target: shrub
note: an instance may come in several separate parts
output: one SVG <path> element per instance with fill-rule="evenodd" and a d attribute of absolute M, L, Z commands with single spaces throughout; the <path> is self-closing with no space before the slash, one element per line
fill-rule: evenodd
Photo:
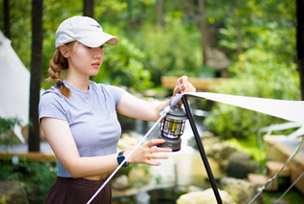
<path fill-rule="evenodd" d="M 134 37 L 135 38 L 135 42 L 142 51 L 146 54 L 143 62 L 145 69 L 150 70 L 152 76 L 152 80 L 156 85 L 160 85 L 160 80 L 162 75 L 181 76 L 179 75 L 198 76 L 202 71 L 202 59 L 200 43 L 200 34 L 196 27 L 188 27 L 183 24 L 181 20 L 176 19 L 171 21 L 164 29 L 154 25 L 146 25 L 141 28 L 141 34 Z"/>
<path fill-rule="evenodd" d="M 20 120 L 17 118 L 0 118 L 0 144 L 8 145 L 11 144 L 18 143 L 19 141 L 16 137 L 12 137 L 13 133 L 12 134 L 13 129 L 16 125 L 20 126 Z"/>
<path fill-rule="evenodd" d="M 237 63 L 233 65 L 230 69 L 236 76 L 228 82 L 214 88 L 213 92 L 220 92 L 218 93 L 237 95 L 267 98 L 290 100 L 300 100 L 299 79 L 298 75 L 296 71 L 295 64 L 291 63 L 283 63 L 276 59 L 272 53 L 267 53 L 259 49 L 251 49 L 244 53 L 244 54 Z M 212 109 L 209 115 L 204 122 L 208 129 L 214 132 L 224 138 L 245 138 L 255 134 L 260 128 L 271 125 L 271 124 L 284 122 L 283 120 L 263 114 L 223 104 L 216 103 Z"/>
<path fill-rule="evenodd" d="M 0 160 L 0 180 L 17 180 L 23 182 L 25 185 L 25 190 L 27 194 L 30 203 L 43 203 L 49 189 L 56 179 L 56 162 L 36 162 L 30 161 L 26 159 L 19 159 L 15 156 L 10 160 Z"/>
<path fill-rule="evenodd" d="M 145 69 L 142 61 L 144 61 L 144 53 L 133 43 L 126 37 L 122 36 L 118 36 L 119 40 L 120 40 L 118 45 L 114 47 L 110 46 L 105 46 L 105 58 L 98 75 L 94 77 L 94 80 L 98 82 L 108 83 L 114 85 L 120 85 L 134 88 L 137 90 L 142 90 L 153 87 L 153 84 L 150 80 L 150 74 L 149 70 Z M 118 33 L 110 30 L 112 28 L 107 28 L 109 33 Z"/>

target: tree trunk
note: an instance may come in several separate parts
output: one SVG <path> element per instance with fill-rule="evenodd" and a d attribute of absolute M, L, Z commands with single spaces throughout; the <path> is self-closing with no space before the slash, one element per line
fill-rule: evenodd
<path fill-rule="evenodd" d="M 304 99 L 304 15 L 303 11 L 304 5 L 304 0 L 296 0 L 296 8 L 297 24 L 297 28 L 296 26 L 297 33 L 296 38 L 297 38 L 296 42 L 297 54 L 297 59 L 298 67 L 300 75 L 300 80 L 301 96 L 303 101 Z"/>
<path fill-rule="evenodd" d="M 233 17 L 235 26 L 234 26 L 236 34 L 237 46 L 237 52 L 238 56 L 242 54 L 243 53 L 242 40 L 241 30 L 238 22 L 238 18 L 236 16 L 234 11 L 232 15 L 233 15 Z"/>
<path fill-rule="evenodd" d="M 158 0 L 157 8 L 158 20 L 158 25 L 161 27 L 163 27 L 163 0 Z"/>
<path fill-rule="evenodd" d="M 42 67 L 42 53 L 43 31 L 42 21 L 43 15 L 43 0 L 32 0 L 32 43 L 31 66 L 30 89 L 30 101 L 29 108 L 30 106 L 29 115 L 29 146 L 28 150 L 32 152 L 40 152 L 40 129 L 38 115 L 38 108 L 40 96 L 40 87 Z"/>
<path fill-rule="evenodd" d="M 207 32 L 205 20 L 205 14 L 204 16 L 205 10 L 205 0 L 198 0 L 199 7 L 200 21 L 200 27 L 201 37 L 201 41 L 203 56 L 203 65 L 206 66 L 208 61 L 207 52 Z"/>
<path fill-rule="evenodd" d="M 84 4 L 83 7 L 83 15 L 86 16 L 93 18 L 94 18 L 94 0 L 84 0 L 83 3 Z M 94 76 L 90 76 L 90 80 L 94 80 Z"/>
<path fill-rule="evenodd" d="M 10 39 L 11 38 L 10 25 L 10 11 L 9 0 L 4 0 L 3 3 L 4 12 L 3 10 L 4 16 L 4 33 L 6 37 Z"/>
<path fill-rule="evenodd" d="M 183 0 L 183 8 L 184 18 L 184 22 L 187 24 L 191 22 L 191 19 L 193 19 L 194 15 L 193 11 L 194 9 L 192 4 L 193 3 L 188 0 Z"/>
<path fill-rule="evenodd" d="M 84 16 L 88 16 L 94 18 L 94 0 L 84 0 L 84 5 L 83 12 Z"/>
<path fill-rule="evenodd" d="M 238 56 L 242 54 L 243 53 L 242 42 L 242 38 L 241 34 L 240 29 L 237 25 L 235 28 L 236 32 L 237 46 L 237 52 Z"/>

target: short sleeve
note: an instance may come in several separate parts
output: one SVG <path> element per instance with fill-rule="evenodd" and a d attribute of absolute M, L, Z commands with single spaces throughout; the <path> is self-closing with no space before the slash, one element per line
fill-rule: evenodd
<path fill-rule="evenodd" d="M 123 94 L 124 94 L 125 90 L 119 87 L 114 86 L 110 85 L 108 87 L 110 92 L 114 99 L 115 105 L 115 107 L 116 109 L 119 104 Z"/>
<path fill-rule="evenodd" d="M 48 117 L 55 118 L 63 120 L 67 120 L 67 115 L 65 110 L 63 106 L 64 100 L 57 94 L 53 92 L 46 92 L 41 96 L 39 106 L 39 121 L 44 117 Z"/>
<path fill-rule="evenodd" d="M 119 104 L 123 94 L 126 92 L 125 90 L 119 87 L 111 85 L 97 84 L 99 85 L 101 90 L 106 93 L 106 95 L 110 96 L 112 98 L 115 105 L 115 107 L 116 109 Z"/>

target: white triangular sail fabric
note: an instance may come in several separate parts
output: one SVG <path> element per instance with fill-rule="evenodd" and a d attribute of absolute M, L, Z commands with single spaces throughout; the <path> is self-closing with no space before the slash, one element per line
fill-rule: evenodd
<path fill-rule="evenodd" d="M 238 107 L 258 112 L 290 121 L 298 123 L 304 125 L 304 101 L 280 100 L 276 99 L 272 99 L 253 97 L 232 95 L 216 93 L 206 92 L 196 92 L 194 93 L 185 93 L 176 95 L 171 101 L 170 104 L 171 105 L 177 104 L 181 99 L 183 95 L 196 97 L 199 98 L 206 99 Z M 304 148 L 304 139 L 302 139 L 297 149 L 295 155 Z"/>
<path fill-rule="evenodd" d="M 179 94 L 173 98 L 172 103 L 176 103 L 180 100 L 183 95 L 187 95 L 219 102 L 243 108 L 254 111 L 263 113 L 269 115 L 287 120 L 304 124 L 304 101 L 296 101 L 286 100 L 270 99 L 254 97 L 240 96 L 224 94 L 205 92 L 198 92 L 194 93 L 187 93 Z"/>

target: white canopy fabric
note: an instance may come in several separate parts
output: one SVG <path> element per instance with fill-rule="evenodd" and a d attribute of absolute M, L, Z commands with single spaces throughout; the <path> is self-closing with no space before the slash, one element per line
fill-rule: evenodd
<path fill-rule="evenodd" d="M 28 125 L 29 101 L 29 94 L 30 74 L 15 52 L 11 46 L 10 40 L 5 37 L 0 30 L 0 95 L 0 118 L 18 118 L 21 122 L 21 126 Z M 17 126 L 14 128 L 14 132 L 23 144 L 25 142 L 24 138 L 21 132 L 21 127 Z"/>
<path fill-rule="evenodd" d="M 170 104 L 173 105 L 177 104 L 179 102 L 183 95 L 186 95 L 204 99 L 206 99 L 226 104 L 246 109 L 266 114 L 272 116 L 287 120 L 288 121 L 295 122 L 304 125 L 304 101 L 281 100 L 275 99 L 262 98 L 254 97 L 242 96 L 223 94 L 218 93 L 202 92 L 197 92 L 195 93 L 185 93 L 176 95 L 171 101 Z"/>

